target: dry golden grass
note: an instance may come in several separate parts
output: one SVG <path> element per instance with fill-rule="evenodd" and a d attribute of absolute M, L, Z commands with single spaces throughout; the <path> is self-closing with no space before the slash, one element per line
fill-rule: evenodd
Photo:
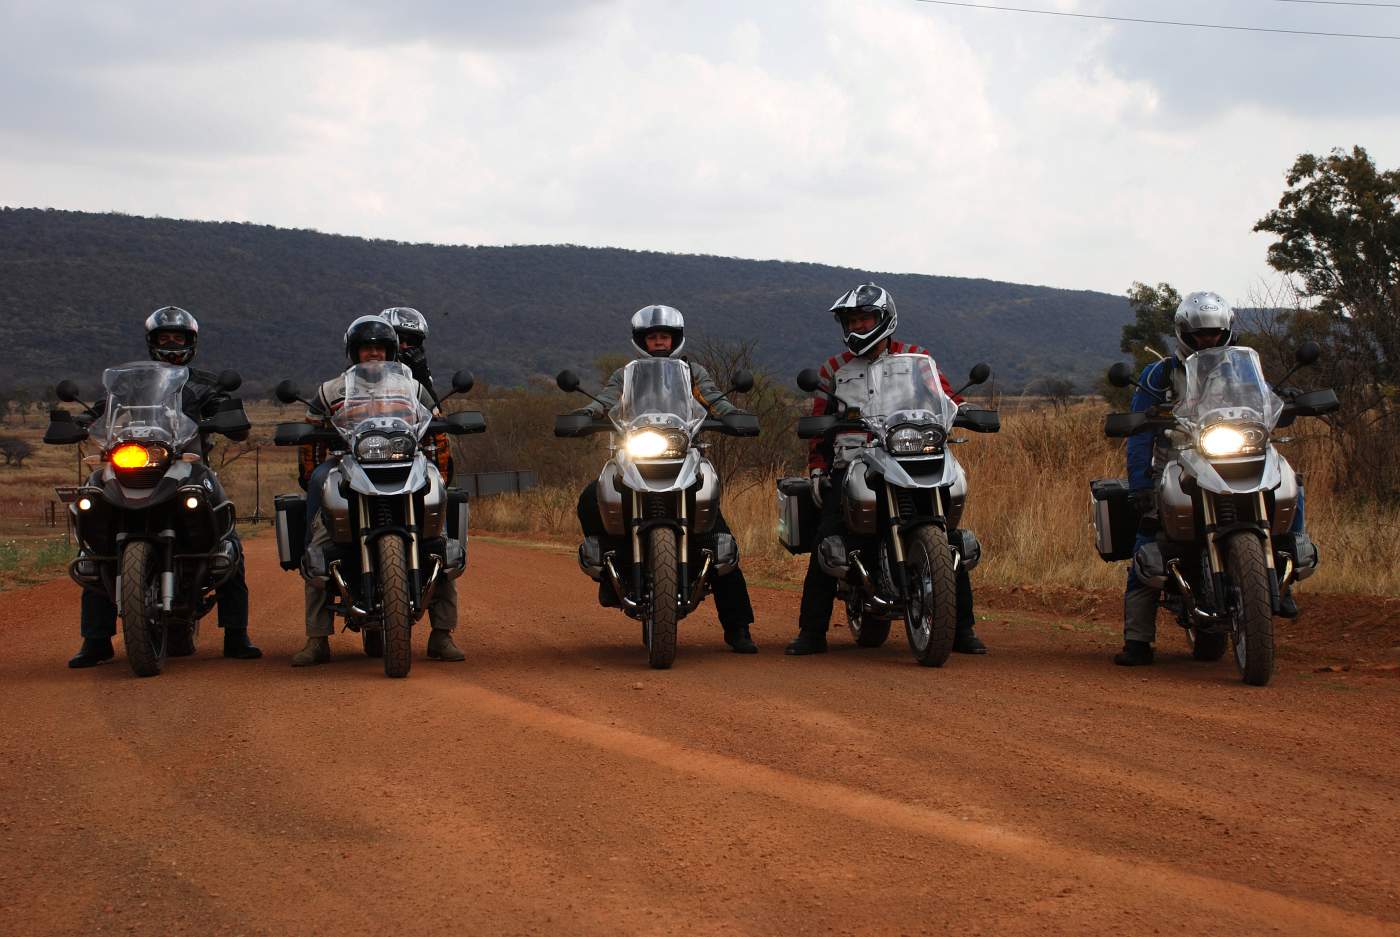
<path fill-rule="evenodd" d="M 1094 550 L 1087 485 L 1091 478 L 1124 476 L 1123 444 L 1102 437 L 1103 404 L 1088 403 L 1059 414 L 1050 409 L 1013 411 L 1004 414 L 1002 433 L 973 437 L 956 451 L 969 476 L 969 496 L 963 522 L 983 543 L 983 561 L 973 576 L 977 582 L 1004 586 L 1033 584 L 1080 589 L 1119 588 L 1123 582 L 1126 564 L 1104 564 Z M 1400 596 L 1400 573 L 1388 559 L 1400 552 L 1400 508 L 1377 508 L 1351 503 L 1331 492 L 1325 439 L 1302 435 L 1284 450 L 1295 467 L 1307 474 L 1307 515 L 1310 532 L 1321 548 L 1322 566 L 1303 588 L 1314 591 Z M 775 478 L 731 485 L 725 492 L 724 513 L 740 544 L 746 573 L 756 581 L 790 585 L 800 583 L 808 557 L 792 557 L 777 541 Z M 505 495 L 474 502 L 472 522 L 475 529 L 530 534 L 571 543 L 579 537 L 574 511 L 577 492 L 548 487 L 519 495 Z"/>

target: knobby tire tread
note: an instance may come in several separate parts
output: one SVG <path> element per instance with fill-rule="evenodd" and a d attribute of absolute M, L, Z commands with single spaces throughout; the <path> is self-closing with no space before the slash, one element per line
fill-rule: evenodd
<path fill-rule="evenodd" d="M 384 664 L 385 674 L 390 677 L 406 677 L 410 671 L 412 646 L 411 632 L 412 622 L 408 573 L 404 541 L 398 536 L 382 536 L 377 542 L 378 576 L 382 601 Z"/>

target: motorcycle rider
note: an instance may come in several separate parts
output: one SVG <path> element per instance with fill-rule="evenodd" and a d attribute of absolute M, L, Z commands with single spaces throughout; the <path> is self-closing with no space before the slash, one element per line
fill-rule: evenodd
<path fill-rule="evenodd" d="M 824 386 L 839 390 L 846 399 L 859 399 L 865 394 L 869 363 L 887 354 L 911 353 L 929 355 L 925 348 L 893 339 L 898 317 L 893 297 L 875 283 L 866 283 L 840 295 L 830 310 L 842 329 L 846 351 L 829 359 L 819 371 Z M 821 512 L 815 542 L 846 535 L 840 495 L 851 450 L 864 443 L 864 434 L 839 434 L 831 444 L 815 439 L 810 446 L 808 463 L 812 494 Z M 829 622 L 839 583 L 820 568 L 817 550 L 813 550 L 804 582 L 800 606 L 798 636 L 785 648 L 788 655 L 826 653 Z M 967 654 L 986 654 L 986 647 L 975 633 L 972 590 L 967 570 L 960 563 L 956 573 L 957 618 L 954 651 Z M 840 405 L 834 398 L 818 397 L 813 404 L 812 415 L 821 415 Z M 945 395 L 961 404 L 941 370 L 939 374 Z"/>
<path fill-rule="evenodd" d="M 190 367 L 197 350 L 199 326 L 194 316 L 180 307 L 164 306 L 151 313 L 144 322 L 148 352 L 151 360 L 189 368 L 189 376 L 183 390 L 182 408 L 185 414 L 197 422 L 212 416 L 229 397 L 217 384 L 217 374 Z M 247 632 L 248 598 L 241 544 L 235 529 L 230 536 L 239 556 L 235 571 L 216 591 L 219 627 L 224 631 L 223 656 L 236 659 L 255 659 L 261 657 L 261 650 L 250 643 Z M 90 667 L 112 658 L 114 654 L 111 638 L 116 634 L 117 607 L 105 593 L 84 588 L 81 600 L 80 630 L 83 640 L 80 650 L 67 663 L 72 668 Z M 193 652 L 193 646 L 172 646 L 167 653 L 171 656 L 183 656 Z M 211 470 L 210 478 L 217 489 L 215 499 L 221 502 L 226 496 Z M 201 450 L 206 456 L 211 446 L 208 438 L 201 436 Z M 104 398 L 93 406 L 99 417 L 105 409 L 106 402 Z M 237 441 L 248 438 L 245 432 L 229 437 Z"/>
<path fill-rule="evenodd" d="M 1215 292 L 1199 291 L 1186 295 L 1176 310 L 1173 322 L 1176 344 L 1173 355 L 1149 364 L 1143 371 L 1131 401 L 1132 412 L 1145 412 L 1154 406 L 1169 409 L 1185 392 L 1186 373 L 1182 363 L 1199 350 L 1230 345 L 1236 339 L 1233 308 Z M 1155 433 L 1143 432 L 1128 438 L 1126 458 L 1131 496 L 1141 518 L 1133 550 L 1153 541 L 1160 529 L 1155 498 L 1156 485 L 1170 453 L 1165 431 Z M 1130 564 L 1124 595 L 1124 647 L 1113 659 L 1119 666 L 1139 666 L 1153 663 L 1159 590 L 1141 585 Z M 1294 618 L 1298 609 L 1288 589 L 1280 600 L 1280 616 Z M 1292 532 L 1301 533 L 1304 529 L 1303 492 L 1300 485 Z"/>
<path fill-rule="evenodd" d="M 754 616 L 743 572 L 738 565 L 729 573 L 712 579 L 712 590 L 725 641 L 735 653 L 754 654 L 758 649 L 749 632 Z M 662 305 L 649 305 L 637 311 L 631 318 L 631 342 L 639 357 L 679 357 L 684 343 L 684 319 L 678 309 Z M 702 364 L 685 359 L 689 367 L 693 396 L 716 418 L 743 412 L 726 398 Z M 594 480 L 584 488 L 578 500 L 577 513 L 585 537 L 597 537 L 606 542 L 611 540 L 603 524 Z M 573 412 L 600 419 L 617 404 L 622 395 L 624 368 L 617 368 L 592 403 Z M 606 578 L 599 584 L 599 602 L 605 606 L 614 607 L 620 604 L 611 585 Z M 713 534 L 730 534 L 730 528 L 718 509 Z"/>
<path fill-rule="evenodd" d="M 425 344 L 428 333 L 428 323 L 422 313 L 411 307 L 388 307 L 378 314 L 393 327 L 398 337 L 399 347 L 397 360 L 408 366 L 415 379 L 426 389 L 436 405 L 439 401 L 432 379 L 427 359 Z M 445 467 L 442 471 L 444 483 L 449 485 L 454 477 L 455 469 L 447 434 L 435 434 L 432 440 L 430 451 L 435 462 L 439 452 L 446 452 Z"/>
<path fill-rule="evenodd" d="M 325 477 L 333 465 L 326 448 L 316 444 L 302 445 L 300 482 L 308 493 L 306 515 L 308 535 L 302 570 L 305 581 L 305 624 L 308 641 L 290 660 L 294 668 L 325 663 L 330 660 L 329 636 L 334 632 L 334 618 L 326 589 L 324 551 L 333 542 L 319 508 L 319 493 Z M 399 344 L 394 328 L 380 316 L 362 316 L 352 321 L 344 336 L 345 355 L 349 364 L 397 360 Z M 453 577 L 441 577 L 434 591 L 428 610 L 432 630 L 427 645 L 428 659 L 458 662 L 466 659 L 451 638 L 457 622 L 457 593 Z M 344 373 L 321 384 L 306 413 L 307 422 L 330 429 L 330 419 L 345 403 L 346 379 Z M 366 642 L 366 654 L 382 656 L 382 634 Z M 435 402 L 421 382 L 418 386 L 418 401 L 431 410 Z M 445 470 L 445 447 L 436 451 L 438 471 Z"/>

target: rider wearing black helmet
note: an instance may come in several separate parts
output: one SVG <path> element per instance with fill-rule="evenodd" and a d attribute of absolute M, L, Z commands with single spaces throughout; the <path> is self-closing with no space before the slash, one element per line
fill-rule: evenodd
<path fill-rule="evenodd" d="M 305 582 L 305 624 L 308 643 L 292 657 L 292 666 L 309 666 L 330 661 L 329 636 L 334 632 L 334 615 L 328 607 L 323 564 L 324 551 L 333 542 L 320 511 L 320 493 L 325 478 L 335 463 L 328 459 L 329 451 L 318 445 L 301 446 L 302 473 L 299 480 L 308 493 L 306 510 L 307 546 L 302 565 Z M 348 365 L 398 360 L 400 343 L 394 327 L 379 316 L 362 316 L 353 321 L 345 333 L 344 346 Z M 466 659 L 451 638 L 457 622 L 457 595 L 454 577 L 441 577 L 434 591 L 428 610 L 431 628 L 426 655 L 431 659 L 457 662 Z M 328 427 L 330 416 L 344 406 L 347 376 L 343 373 L 320 385 L 306 414 L 307 422 Z M 429 409 L 435 409 L 435 401 L 421 382 L 418 386 L 418 401 Z M 366 641 L 365 652 L 375 657 L 383 655 L 382 632 L 377 641 Z M 438 449 L 439 471 L 445 469 L 442 460 L 445 449 Z"/>
<path fill-rule="evenodd" d="M 180 307 L 164 306 L 151 313 L 144 322 L 148 352 L 152 360 L 172 365 L 188 367 L 189 376 L 183 391 L 182 410 L 197 423 L 213 415 L 229 396 L 218 388 L 217 374 L 189 367 L 196 353 L 199 325 L 194 316 Z M 248 598 L 241 544 L 235 530 L 231 537 L 240 557 L 235 573 L 217 589 L 218 623 L 224 632 L 223 656 L 236 659 L 256 659 L 262 652 L 248 640 Z M 114 654 L 111 639 L 116 630 L 117 609 L 105 594 L 86 588 L 82 593 L 80 628 L 83 640 L 80 650 L 67 664 L 74 668 L 89 667 L 111 658 Z M 192 653 L 193 646 L 172 646 L 168 652 L 172 657 Z M 211 445 L 205 438 L 202 448 L 206 456 Z M 106 401 L 99 401 L 94 409 L 101 413 Z M 237 441 L 247 438 L 244 433 L 229 437 Z"/>
<path fill-rule="evenodd" d="M 864 445 L 865 434 L 841 434 L 829 445 L 819 440 L 813 441 L 808 457 L 812 494 L 821 512 L 816 535 L 818 549 L 812 551 L 801 597 L 798 634 L 785 650 L 788 655 L 806 655 L 827 652 L 826 634 L 839 583 L 822 569 L 817 554 L 823 539 L 845 536 L 840 493 L 852 447 Z M 872 282 L 854 288 L 839 296 L 830 311 L 842 329 L 846 350 L 828 359 L 819 372 L 822 383 L 829 387 L 840 386 L 847 399 L 865 399 L 869 364 L 884 355 L 907 353 L 929 355 L 925 348 L 893 339 L 898 320 L 895 304 L 889 293 Z M 986 654 L 986 647 L 976 634 L 971 585 L 966 568 L 959 563 L 956 575 L 957 624 L 954 651 L 967 654 Z M 819 416 L 827 411 L 828 399 L 820 396 L 814 401 L 812 413 Z M 944 392 L 955 402 L 961 403 L 939 370 Z"/>

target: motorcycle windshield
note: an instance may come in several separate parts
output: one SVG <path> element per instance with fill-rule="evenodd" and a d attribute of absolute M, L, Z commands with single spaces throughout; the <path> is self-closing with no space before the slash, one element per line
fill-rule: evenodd
<path fill-rule="evenodd" d="M 613 412 L 616 419 L 628 430 L 641 426 L 668 425 L 691 432 L 703 419 L 706 411 L 693 397 L 690 369 L 682 359 L 652 358 L 632 361 L 624 368 L 622 396 Z"/>
<path fill-rule="evenodd" d="M 1264 376 L 1258 355 L 1254 349 L 1243 347 L 1208 348 L 1194 354 L 1185 360 L 1186 386 L 1182 399 L 1175 408 L 1175 415 L 1198 428 L 1224 421 L 1250 422 L 1262 424 L 1270 429 L 1275 426 L 1283 408 L 1283 401 L 1273 392 Z"/>
<path fill-rule="evenodd" d="M 882 357 L 871 363 L 867 371 L 869 396 L 865 402 L 849 402 L 860 408 L 863 419 L 879 428 L 905 423 L 920 424 L 936 424 L 946 430 L 950 429 L 957 412 L 957 405 L 944 393 L 935 361 L 926 355 L 896 354 Z"/>
<path fill-rule="evenodd" d="M 343 404 L 333 415 L 332 423 L 342 435 L 352 439 L 364 433 L 373 432 L 385 434 L 406 433 L 418 438 L 425 434 L 432 414 L 419 400 L 419 386 L 408 367 L 398 362 L 385 361 L 356 364 L 345 372 L 345 396 Z"/>
<path fill-rule="evenodd" d="M 182 409 L 183 389 L 188 380 L 188 368 L 152 361 L 144 361 L 125 364 L 105 370 L 102 379 L 106 395 L 105 411 L 90 431 L 90 436 L 106 448 L 121 441 L 158 442 L 177 450 L 196 435 L 198 426 Z"/>

